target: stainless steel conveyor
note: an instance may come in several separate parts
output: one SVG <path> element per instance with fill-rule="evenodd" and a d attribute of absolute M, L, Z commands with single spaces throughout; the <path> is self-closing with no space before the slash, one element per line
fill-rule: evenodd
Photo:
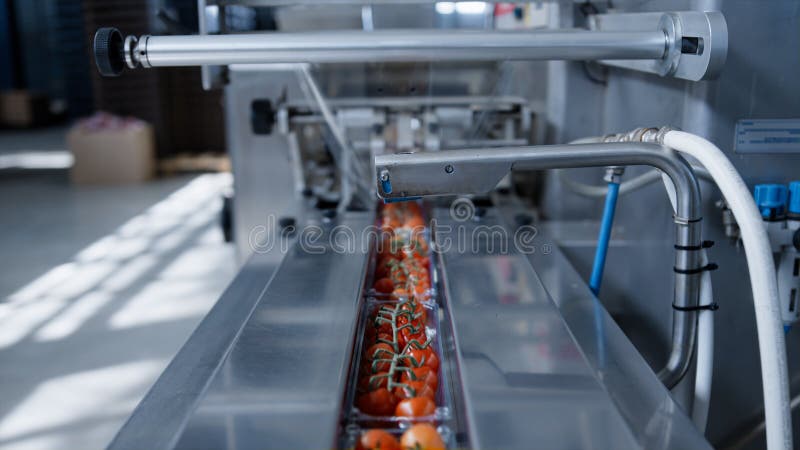
<path fill-rule="evenodd" d="M 441 235 L 443 229 L 460 230 L 474 238 L 474 250 L 463 254 L 455 245 L 437 255 L 440 300 L 446 322 L 442 328 L 444 354 L 459 387 L 457 440 L 474 448 L 564 448 L 654 449 L 711 448 L 649 367 L 549 238 L 538 234 L 535 243 L 540 252 L 524 253 L 512 245 L 504 252 L 490 246 L 503 236 L 514 236 L 518 227 L 510 218 L 518 214 L 513 205 L 489 208 L 478 220 L 458 221 L 445 209 L 432 209 L 439 244 L 454 236 Z M 374 223 L 374 215 L 367 213 L 345 213 L 330 220 L 313 213 L 298 222 L 298 229 L 310 224 L 323 231 L 318 243 L 341 225 L 357 232 L 354 252 L 338 252 L 325 245 L 310 253 L 301 232 L 286 240 L 290 245 L 284 256 L 278 245 L 269 252 L 256 253 L 133 414 L 112 443 L 111 449 L 166 448 L 332 448 L 338 441 L 343 401 L 369 253 L 369 233 L 358 233 Z"/>

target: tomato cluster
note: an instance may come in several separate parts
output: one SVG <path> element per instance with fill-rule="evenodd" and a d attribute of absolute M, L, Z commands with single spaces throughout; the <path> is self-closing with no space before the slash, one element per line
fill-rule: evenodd
<path fill-rule="evenodd" d="M 382 210 L 380 227 L 381 235 L 378 244 L 378 253 L 373 288 L 378 295 L 385 295 L 393 299 L 407 298 L 412 296 L 422 299 L 427 298 L 431 287 L 429 259 L 429 246 L 425 236 L 425 226 L 419 206 L 415 203 L 403 203 L 389 204 Z"/>
<path fill-rule="evenodd" d="M 435 400 L 438 384 L 439 357 L 433 346 L 433 341 L 426 332 L 427 311 L 421 302 L 413 297 L 386 303 L 379 303 L 370 315 L 365 332 L 365 342 L 357 388 L 356 406 L 364 413 L 375 416 L 419 417 L 432 415 L 436 407 Z"/>
<path fill-rule="evenodd" d="M 436 401 L 439 384 L 439 356 L 435 349 L 432 330 L 427 329 L 429 318 L 426 303 L 430 298 L 431 286 L 429 247 L 425 234 L 425 224 L 419 205 L 412 202 L 386 204 L 381 213 L 380 227 L 382 234 L 378 244 L 373 290 L 376 299 L 368 313 L 358 378 L 355 406 L 363 413 L 379 417 L 401 417 L 413 423 L 399 441 L 389 431 L 376 429 L 365 431 L 357 443 L 357 449 L 444 449 L 444 443 L 431 422 L 437 406 Z"/>

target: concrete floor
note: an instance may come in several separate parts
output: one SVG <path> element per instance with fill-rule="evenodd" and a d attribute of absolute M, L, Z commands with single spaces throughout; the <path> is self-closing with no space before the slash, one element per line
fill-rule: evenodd
<path fill-rule="evenodd" d="M 163 179 L 140 185 L 106 187 L 69 185 L 67 170 L 40 167 L 64 167 L 63 128 L 35 132 L 0 132 L 0 167 L 19 167 L 20 156 L 34 156 L 36 170 L 0 169 L 0 257 L 3 262 L 0 272 L 0 448 L 62 449 L 67 448 L 94 449 L 104 447 L 237 272 L 233 245 L 224 243 L 218 221 L 222 192 L 231 183 L 228 174 L 211 174 Z"/>

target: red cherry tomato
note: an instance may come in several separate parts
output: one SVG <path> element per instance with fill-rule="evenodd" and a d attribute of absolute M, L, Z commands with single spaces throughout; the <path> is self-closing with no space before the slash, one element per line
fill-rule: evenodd
<path fill-rule="evenodd" d="M 407 386 L 397 386 L 393 391 L 393 393 L 396 397 L 401 399 L 417 397 L 426 397 L 435 400 L 435 392 L 431 387 L 423 381 L 406 381 L 402 383 Z"/>
<path fill-rule="evenodd" d="M 379 320 L 377 318 L 383 318 L 388 319 L 387 315 L 383 314 L 375 314 L 370 322 L 367 326 L 374 329 L 373 335 L 380 334 L 392 334 L 392 327 L 391 322 L 383 319 Z"/>
<path fill-rule="evenodd" d="M 415 297 L 403 302 L 398 305 L 399 310 L 406 311 L 412 312 L 415 315 L 422 315 L 426 313 L 426 309 L 419 300 Z"/>
<path fill-rule="evenodd" d="M 423 325 L 411 323 L 415 326 L 416 330 L 411 328 L 403 328 L 400 332 L 398 338 L 398 342 L 401 347 L 405 347 L 409 343 L 413 341 L 417 341 L 418 343 L 423 344 L 427 341 L 427 337 L 425 333 L 425 329 Z"/>
<path fill-rule="evenodd" d="M 424 348 L 418 348 L 412 344 L 406 349 L 406 354 L 411 356 L 416 362 L 416 365 L 411 361 L 406 360 L 404 364 L 409 367 L 426 366 L 430 367 L 434 371 L 438 371 L 439 363 L 438 355 L 433 351 L 430 345 Z"/>
<path fill-rule="evenodd" d="M 434 371 L 438 371 L 440 364 L 440 362 L 438 356 L 435 352 L 431 351 L 431 352 L 424 365 L 428 366 L 429 367 Z"/>
<path fill-rule="evenodd" d="M 382 333 L 378 333 L 375 337 L 375 343 L 381 342 L 385 341 L 392 342 L 393 340 L 391 333 L 386 333 L 380 332 Z"/>
<path fill-rule="evenodd" d="M 395 288 L 394 282 L 388 277 L 384 277 L 376 281 L 373 287 L 377 292 L 384 294 L 390 294 Z"/>
<path fill-rule="evenodd" d="M 367 349 L 366 354 L 367 358 L 371 360 L 378 359 L 390 359 L 394 355 L 394 351 L 391 345 L 384 343 L 381 342 L 374 344 Z"/>
<path fill-rule="evenodd" d="M 398 265 L 392 269 L 388 276 L 391 278 L 394 283 L 396 288 L 400 287 L 404 285 L 408 279 L 408 276 L 404 267 Z"/>
<path fill-rule="evenodd" d="M 424 220 L 419 216 L 414 215 L 408 218 L 403 225 L 406 228 L 412 228 L 412 229 L 416 228 L 420 230 L 424 230 L 425 224 Z"/>
<path fill-rule="evenodd" d="M 356 445 L 356 450 L 400 450 L 399 444 L 396 438 L 386 431 L 374 429 L 362 433 Z"/>
<path fill-rule="evenodd" d="M 368 372 L 359 378 L 358 385 L 359 391 L 364 392 L 372 391 L 381 388 L 386 388 L 388 383 L 389 377 L 387 372 L 380 372 L 373 375 Z"/>
<path fill-rule="evenodd" d="M 434 393 L 438 387 L 438 377 L 435 371 L 433 371 L 429 366 L 424 366 L 417 368 L 413 368 L 412 371 L 417 380 L 412 380 L 410 375 L 407 371 L 403 371 L 401 375 L 401 382 L 405 383 L 413 381 L 422 381 L 430 386 Z"/>
<path fill-rule="evenodd" d="M 381 278 L 386 277 L 390 275 L 394 267 L 398 263 L 398 259 L 392 255 L 387 255 L 380 258 L 376 266 L 376 278 Z"/>
<path fill-rule="evenodd" d="M 395 416 L 406 417 L 420 417 L 432 415 L 435 412 L 436 406 L 433 400 L 428 397 L 415 397 L 413 398 L 408 398 L 403 400 L 398 403 L 395 409 Z"/>
<path fill-rule="evenodd" d="M 358 396 L 356 400 L 356 406 L 364 413 L 377 416 L 388 416 L 392 415 L 399 400 L 394 395 L 385 388 L 381 388 Z"/>
<path fill-rule="evenodd" d="M 369 373 L 388 371 L 391 365 L 391 360 L 394 354 L 395 354 L 391 345 L 382 342 L 371 345 L 366 351 L 365 355 L 369 369 Z"/>
<path fill-rule="evenodd" d="M 403 449 L 428 450 L 445 450 L 445 445 L 440 435 L 432 425 L 425 423 L 412 425 L 402 436 L 400 444 Z"/>

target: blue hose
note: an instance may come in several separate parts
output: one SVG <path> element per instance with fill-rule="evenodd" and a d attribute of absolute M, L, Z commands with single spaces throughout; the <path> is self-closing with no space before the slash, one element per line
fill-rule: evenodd
<path fill-rule="evenodd" d="M 613 182 L 609 182 L 607 195 L 598 238 L 598 242 L 589 284 L 590 289 L 595 295 L 599 294 L 612 228 L 617 200 L 619 191 L 619 183 Z"/>

